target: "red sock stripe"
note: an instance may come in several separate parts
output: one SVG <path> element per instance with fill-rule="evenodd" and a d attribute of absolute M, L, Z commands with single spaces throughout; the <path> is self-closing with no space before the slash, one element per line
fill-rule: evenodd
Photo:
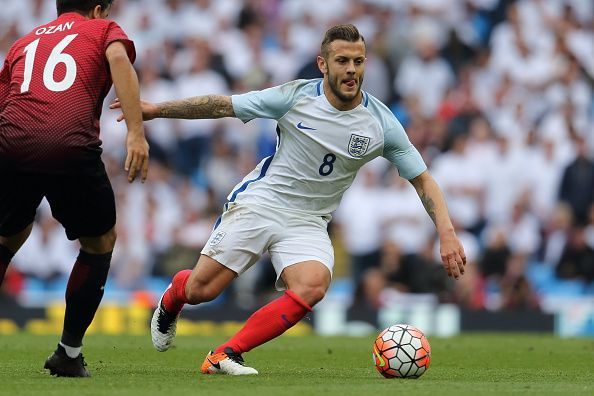
<path fill-rule="evenodd" d="M 87 283 L 89 276 L 91 272 L 91 266 L 81 262 L 78 258 L 72 269 L 67 283 L 67 287 L 65 292 L 66 298 L 70 297 L 73 293 L 77 293 L 83 285 Z"/>

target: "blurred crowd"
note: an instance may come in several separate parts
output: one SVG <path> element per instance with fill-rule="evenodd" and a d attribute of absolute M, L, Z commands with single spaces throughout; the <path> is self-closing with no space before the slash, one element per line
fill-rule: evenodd
<path fill-rule="evenodd" d="M 138 56 L 135 64 L 141 83 L 141 97 L 152 102 L 205 94 L 230 94 L 265 88 L 297 78 L 320 78 L 315 61 L 325 29 L 336 23 L 354 23 L 365 37 L 368 51 L 363 89 L 381 99 L 398 117 L 444 191 L 452 217 L 468 257 L 467 273 L 457 282 L 448 280 L 440 266 L 438 246 L 433 226 L 411 185 L 382 159 L 368 164 L 360 173 L 331 222 L 330 231 L 336 247 L 335 280 L 349 280 L 354 300 L 377 308 L 389 302 L 394 293 L 428 293 L 470 309 L 539 309 L 541 297 L 552 290 L 563 292 L 554 282 L 571 282 L 578 294 L 594 294 L 594 2 L 588 0 L 133 0 L 115 0 L 111 15 L 135 42 Z M 275 151 L 275 121 L 255 120 L 245 125 L 234 119 L 189 121 L 157 120 L 146 123 L 152 158 L 147 184 L 127 184 L 123 170 L 125 127 L 115 121 L 119 113 L 104 108 L 101 129 L 105 161 L 112 178 L 118 206 L 118 240 L 111 269 L 111 284 L 126 290 L 144 289 L 155 276 L 166 279 L 181 268 L 192 268 L 231 189 L 259 160 Z M 45 283 L 67 276 L 78 251 L 44 206 L 38 212 L 37 224 L 29 241 L 14 259 L 8 288 L 18 294 L 32 278 Z M 0 18 L 0 59 L 19 36 L 55 17 L 53 0 L 3 0 Z M 261 295 L 270 291 L 272 267 L 262 262 L 237 283 L 233 293 L 241 303 L 258 302 Z"/>

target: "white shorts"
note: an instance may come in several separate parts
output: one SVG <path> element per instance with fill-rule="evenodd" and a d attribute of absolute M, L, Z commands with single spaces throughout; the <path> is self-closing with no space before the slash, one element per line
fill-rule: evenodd
<path fill-rule="evenodd" d="M 277 277 L 275 285 L 278 291 L 286 288 L 280 276 L 284 268 L 300 262 L 311 260 L 319 261 L 328 268 L 331 275 L 334 263 L 334 253 L 327 230 L 328 220 L 322 217 L 304 214 L 256 205 L 229 204 L 228 208 L 223 213 L 201 253 L 213 259 L 237 273 L 241 274 L 255 264 L 265 252 L 269 252 Z"/>

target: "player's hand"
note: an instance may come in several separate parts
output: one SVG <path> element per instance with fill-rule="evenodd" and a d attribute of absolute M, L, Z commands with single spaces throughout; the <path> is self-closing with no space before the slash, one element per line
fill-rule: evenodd
<path fill-rule="evenodd" d="M 143 134 L 145 133 L 137 134 L 129 132 L 127 138 L 127 156 L 125 162 L 125 171 L 128 172 L 128 180 L 131 184 L 135 179 L 139 173 L 141 182 L 145 182 L 148 174 L 149 158 L 149 145 Z"/>
<path fill-rule="evenodd" d="M 440 236 L 440 252 L 442 263 L 448 275 L 449 276 L 457 279 L 465 273 L 466 257 L 462 244 L 456 235 L 453 231 Z"/>
<path fill-rule="evenodd" d="M 141 100 L 140 102 L 143 120 L 146 121 L 151 120 L 157 117 L 159 110 L 157 106 L 153 103 Z M 118 98 L 115 98 L 114 102 L 108 107 L 111 109 L 121 109 L 121 104 Z M 117 119 L 117 123 L 122 121 L 126 118 L 122 112 Z"/>

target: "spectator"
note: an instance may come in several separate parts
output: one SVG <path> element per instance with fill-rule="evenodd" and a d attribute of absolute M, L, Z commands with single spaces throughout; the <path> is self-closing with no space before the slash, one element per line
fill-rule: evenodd
<path fill-rule="evenodd" d="M 445 60 L 440 57 L 438 52 L 437 33 L 434 29 L 432 24 L 417 25 L 413 35 L 415 52 L 409 55 L 402 61 L 394 85 L 397 93 L 404 97 L 415 97 L 419 102 L 422 115 L 428 117 L 433 116 L 436 112 L 448 89 L 454 85 L 454 76 L 452 70 Z"/>
<path fill-rule="evenodd" d="M 228 92 L 229 88 L 226 81 L 221 74 L 211 68 L 210 62 L 212 57 L 210 46 L 205 40 L 197 39 L 188 39 L 189 51 L 180 54 L 179 64 L 189 64 L 190 68 L 183 78 L 177 79 L 177 86 L 176 90 L 180 95 L 185 97 L 216 92 Z M 188 121 L 183 120 L 178 122 L 180 126 L 177 151 L 177 170 L 183 175 L 190 177 L 200 176 L 201 169 L 209 153 L 211 137 L 213 132 L 220 123 L 218 120 L 210 120 Z"/>
<path fill-rule="evenodd" d="M 478 235 L 484 225 L 483 207 L 485 188 L 485 175 L 478 167 L 474 166 L 467 149 L 468 134 L 461 134 L 452 137 L 451 149 L 439 157 L 433 164 L 433 173 L 436 179 L 443 187 L 453 221 L 460 227 Z"/>
<path fill-rule="evenodd" d="M 560 259 L 556 267 L 556 273 L 559 278 L 564 279 L 579 279 L 588 282 L 594 282 L 594 249 L 588 245 L 586 237 L 586 231 L 584 227 L 579 225 L 574 225 L 570 231 L 567 242 Z"/>
<path fill-rule="evenodd" d="M 382 234 L 384 239 L 397 244 L 404 255 L 416 254 L 423 251 L 427 245 L 432 241 L 434 234 L 432 223 L 418 199 L 417 193 L 407 181 L 399 176 L 395 171 L 387 173 L 388 181 L 386 186 L 381 194 L 380 202 L 398 202 L 398 205 L 390 205 L 382 206 L 381 215 L 379 220 L 382 227 Z"/>
<path fill-rule="evenodd" d="M 335 214 L 336 225 L 341 237 L 344 241 L 346 249 L 350 257 L 350 271 L 353 282 L 358 287 L 366 270 L 379 265 L 382 240 L 381 226 L 383 217 L 383 209 L 378 170 L 372 166 L 366 166 L 361 169 L 360 174 L 355 180 L 351 188 L 345 193 L 340 207 Z M 385 165 L 379 161 L 374 164 Z"/>
<path fill-rule="evenodd" d="M 582 225 L 587 221 L 590 208 L 594 202 L 594 162 L 588 157 L 587 150 L 588 148 L 584 138 L 577 136 L 574 140 L 576 148 L 576 158 L 564 169 L 559 192 L 559 199 L 569 204 L 573 211 L 575 222 Z"/>

